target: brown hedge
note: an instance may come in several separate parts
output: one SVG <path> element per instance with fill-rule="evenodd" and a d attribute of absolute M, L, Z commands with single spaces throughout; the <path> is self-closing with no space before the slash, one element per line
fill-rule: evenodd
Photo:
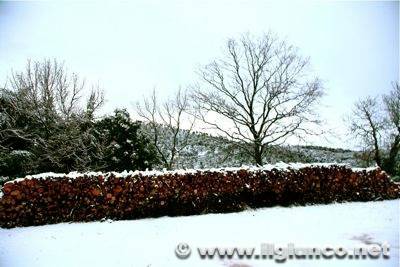
<path fill-rule="evenodd" d="M 6 183 L 2 189 L 4 194 L 0 201 L 0 226 L 6 228 L 75 221 L 92 221 L 106 218 L 115 219 L 130 219 L 148 217 L 186 215 L 213 212 L 226 212 L 242 210 L 248 207 L 262 207 L 280 205 L 341 202 L 346 201 L 364 201 L 400 198 L 400 185 L 390 181 L 389 177 L 380 169 L 356 172 L 345 166 L 311 166 L 298 169 L 247 170 L 227 171 L 200 171 L 182 174 L 168 172 L 161 175 L 146 176 L 141 173 L 119 179 L 113 174 L 93 176 L 51 178 L 25 179 Z"/>

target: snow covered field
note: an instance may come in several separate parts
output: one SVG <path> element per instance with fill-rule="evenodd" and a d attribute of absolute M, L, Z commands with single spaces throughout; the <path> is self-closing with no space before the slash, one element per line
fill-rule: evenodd
<path fill-rule="evenodd" d="M 268 208 L 228 214 L 214 214 L 185 217 L 147 219 L 128 221 L 77 223 L 8 229 L 0 229 L 0 267 L 27 266 L 31 267 L 92 266 L 221 266 L 229 267 L 270 266 L 364 266 L 397 267 L 399 262 L 399 217 L 400 199 L 390 201 L 337 204 L 287 208 Z M 390 259 L 331 259 L 327 260 L 289 259 L 284 263 L 277 263 L 271 259 L 240 260 L 236 259 L 200 259 L 196 248 L 204 246 L 211 247 L 218 246 L 259 247 L 261 243 L 271 243 L 284 246 L 291 242 L 298 246 L 311 246 L 316 247 L 329 244 L 351 248 L 367 243 L 381 243 L 385 241 L 391 245 Z M 191 246 L 192 252 L 188 259 L 178 259 L 174 253 L 176 245 L 181 242 L 185 242 Z"/>

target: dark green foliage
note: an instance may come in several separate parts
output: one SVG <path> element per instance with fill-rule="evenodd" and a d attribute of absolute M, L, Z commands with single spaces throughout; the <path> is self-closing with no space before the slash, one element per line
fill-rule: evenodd
<path fill-rule="evenodd" d="M 22 93 L 3 90 L 0 96 L 0 101 L 3 105 L 1 106 L 0 113 L 2 120 L 0 123 L 0 176 L 22 176 L 26 174 L 51 171 L 56 172 L 68 172 L 74 170 L 84 170 L 85 168 L 95 156 L 96 151 L 92 150 L 93 138 L 90 134 L 92 122 L 84 117 L 83 114 L 75 114 L 67 119 L 54 112 L 48 112 L 50 117 L 38 116 L 38 111 L 29 107 L 28 100 L 21 97 Z"/>
<path fill-rule="evenodd" d="M 36 167 L 36 156 L 32 153 L 28 151 L 22 150 L 14 150 L 9 152 L 0 152 L 0 173 L 5 176 L 11 176 L 13 175 L 22 176 L 30 171 Z"/>
<path fill-rule="evenodd" d="M 157 161 L 155 150 L 148 140 L 140 131 L 140 122 L 131 122 L 127 110 L 117 110 L 114 115 L 96 122 L 83 114 L 74 114 L 66 120 L 54 112 L 47 121 L 35 115 L 36 111 L 30 109 L 28 104 L 25 108 L 19 108 L 26 103 L 18 94 L 11 91 L 2 90 L 0 96 L 0 176 L 16 177 L 30 174 L 50 171 L 55 172 L 85 171 L 92 170 L 131 170 L 151 168 L 152 164 Z"/>
<path fill-rule="evenodd" d="M 25 174 L 36 167 L 36 156 L 28 150 L 33 146 L 32 137 L 25 134 L 25 130 L 32 125 L 32 119 L 27 115 L 26 110 L 18 110 L 16 106 L 14 105 L 12 100 L 16 95 L 10 91 L 0 90 L 0 176 L 6 176 L 21 175 Z M 36 127 L 31 127 L 32 131 L 32 136 L 35 128 Z"/>
<path fill-rule="evenodd" d="M 400 181 L 400 176 L 392 176 L 390 177 L 392 181 L 399 183 Z"/>
<path fill-rule="evenodd" d="M 104 118 L 96 123 L 95 129 L 97 138 L 103 143 L 105 147 L 103 159 L 104 165 L 101 169 L 111 171 L 136 170 L 143 170 L 147 168 L 151 168 L 153 164 L 158 163 L 156 150 L 147 137 L 141 133 L 141 126 L 140 122 L 131 122 L 129 114 L 125 109 L 120 110 L 115 110 L 114 115 Z"/>

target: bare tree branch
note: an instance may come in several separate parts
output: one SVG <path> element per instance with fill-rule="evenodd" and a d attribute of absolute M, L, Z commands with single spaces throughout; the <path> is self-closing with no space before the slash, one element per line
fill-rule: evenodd
<path fill-rule="evenodd" d="M 188 114 L 190 106 L 189 99 L 186 92 L 179 89 L 173 98 L 162 103 L 158 103 L 155 90 L 153 90 L 153 94 L 148 98 L 144 98 L 143 103 L 136 103 L 136 109 L 138 114 L 147 124 L 151 137 L 165 168 L 171 169 L 177 164 L 177 160 L 181 151 L 187 147 L 189 139 L 196 119 Z M 187 122 L 186 129 L 182 128 L 185 122 Z"/>

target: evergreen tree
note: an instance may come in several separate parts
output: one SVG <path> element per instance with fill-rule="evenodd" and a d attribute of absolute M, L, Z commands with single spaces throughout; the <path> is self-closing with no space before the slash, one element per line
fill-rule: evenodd
<path fill-rule="evenodd" d="M 95 127 L 97 136 L 105 146 L 103 161 L 104 164 L 103 169 L 109 171 L 139 170 L 143 170 L 151 167 L 158 162 L 157 155 L 155 148 L 150 141 L 141 130 L 141 122 L 132 122 L 129 113 L 124 109 L 117 109 L 112 116 L 108 116 L 97 122 Z"/>

